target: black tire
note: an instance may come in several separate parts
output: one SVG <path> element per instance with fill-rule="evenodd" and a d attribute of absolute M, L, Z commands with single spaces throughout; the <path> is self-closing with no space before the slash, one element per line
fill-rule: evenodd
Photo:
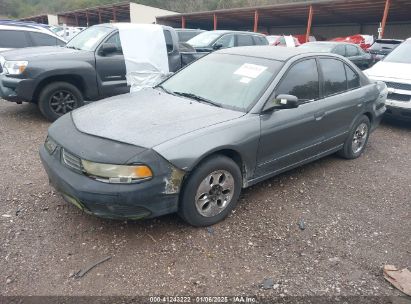
<path fill-rule="evenodd" d="M 367 116 L 363 115 L 357 120 L 350 131 L 342 149 L 337 153 L 340 156 L 347 159 L 355 159 L 361 156 L 365 149 L 368 142 L 369 137 L 370 133 L 370 121 Z M 361 126 L 366 126 L 366 134 L 362 138 L 362 142 L 361 147 L 357 147 L 359 149 L 356 149 L 356 143 L 354 141 L 358 136 L 361 132 L 359 133 L 358 129 Z"/>
<path fill-rule="evenodd" d="M 42 114 L 50 121 L 54 121 L 64 114 L 84 105 L 84 102 L 82 94 L 75 86 L 67 82 L 53 82 L 43 88 L 39 95 L 38 106 Z M 61 109 L 57 107 L 61 104 Z M 68 96 L 66 101 L 63 100 Z"/>
<path fill-rule="evenodd" d="M 178 213 L 185 221 L 192 225 L 197 227 L 210 226 L 224 219 L 235 207 L 238 201 L 242 186 L 242 178 L 241 171 L 237 164 L 229 158 L 221 155 L 217 155 L 209 158 L 202 162 L 190 175 L 184 185 L 181 197 L 179 209 Z M 210 190 L 205 199 L 210 201 L 208 204 L 209 209 L 205 209 L 201 208 L 201 212 L 205 213 L 209 210 L 220 212 L 214 216 L 211 211 L 208 216 L 201 214 L 197 206 L 196 201 L 197 191 L 201 192 L 199 188 L 212 173 L 221 174 L 220 180 L 214 185 L 210 182 Z M 230 188 L 224 184 L 230 185 L 234 185 L 232 191 L 223 190 L 224 187 Z M 219 199 L 223 196 L 232 198 L 228 201 Z M 221 189 L 218 189 L 219 185 L 224 185 Z M 204 206 L 208 205 L 205 202 Z"/>

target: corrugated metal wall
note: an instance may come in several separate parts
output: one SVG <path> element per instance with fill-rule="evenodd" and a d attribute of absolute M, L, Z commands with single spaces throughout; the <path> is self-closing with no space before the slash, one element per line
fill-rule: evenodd
<path fill-rule="evenodd" d="M 343 36 L 348 36 L 357 34 L 361 33 L 362 34 L 374 35 L 376 38 L 378 35 L 378 28 L 379 24 L 367 24 L 362 26 L 358 25 L 347 25 L 330 25 L 312 26 L 312 35 L 313 35 L 319 38 L 322 37 L 328 39 Z M 410 23 L 392 24 L 387 25 L 384 38 L 390 38 L 405 39 L 411 37 L 411 21 Z M 267 32 L 269 29 L 269 33 L 274 35 L 277 34 L 303 34 L 307 31 L 305 26 L 291 26 L 289 27 L 272 27 L 268 29 L 263 27 L 258 28 L 262 32 Z"/>

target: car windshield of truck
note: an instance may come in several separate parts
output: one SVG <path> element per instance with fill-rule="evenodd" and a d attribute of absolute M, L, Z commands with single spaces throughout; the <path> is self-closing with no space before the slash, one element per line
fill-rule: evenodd
<path fill-rule="evenodd" d="M 411 41 L 406 41 L 399 46 L 390 53 L 384 60 L 384 62 L 403 63 L 410 64 L 411 62 Z"/>
<path fill-rule="evenodd" d="M 211 47 L 210 46 L 210 44 L 220 37 L 222 34 L 218 32 L 204 32 L 187 41 L 187 43 L 188 43 L 194 47 L 199 48 Z"/>
<path fill-rule="evenodd" d="M 87 29 L 81 32 L 68 42 L 66 46 L 68 48 L 72 48 L 77 50 L 94 51 L 104 37 L 108 34 L 114 30 L 108 27 L 102 26 L 95 26 Z"/>
<path fill-rule="evenodd" d="M 168 93 L 189 98 L 201 102 L 211 104 L 216 106 L 244 112 L 250 109 L 266 90 L 269 85 L 282 66 L 283 62 L 273 60 L 244 56 L 224 54 L 211 54 L 195 62 L 174 75 L 158 86 Z"/>
<path fill-rule="evenodd" d="M 386 50 L 391 50 L 397 47 L 401 42 L 397 41 L 387 40 L 388 41 L 378 40 L 368 49 L 371 50 L 379 51 Z"/>

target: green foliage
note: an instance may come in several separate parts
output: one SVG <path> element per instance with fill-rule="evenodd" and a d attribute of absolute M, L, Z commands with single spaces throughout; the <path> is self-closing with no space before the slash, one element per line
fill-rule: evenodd
<path fill-rule="evenodd" d="M 53 13 L 77 9 L 121 2 L 125 0 L 0 0 L 0 15 L 7 16 L 15 18 L 31 16 L 46 13 Z M 299 0 L 139 0 L 133 2 L 179 12 L 188 12 L 210 10 L 226 8 L 251 6 L 271 4 L 292 2 L 296 2 Z"/>

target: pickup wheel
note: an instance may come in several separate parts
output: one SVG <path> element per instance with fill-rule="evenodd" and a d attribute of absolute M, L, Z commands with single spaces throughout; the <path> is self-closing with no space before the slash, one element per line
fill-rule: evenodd
<path fill-rule="evenodd" d="M 359 118 L 355 123 L 352 129 L 350 130 L 349 135 L 345 142 L 343 147 L 338 153 L 338 155 L 344 158 L 349 159 L 354 159 L 360 157 L 362 153 L 363 153 L 368 142 L 369 137 L 370 133 L 370 122 L 369 118 L 364 115 Z"/>
<path fill-rule="evenodd" d="M 84 105 L 83 97 L 81 92 L 73 85 L 69 83 L 65 82 L 54 82 L 44 87 L 39 95 L 38 106 L 41 112 L 48 120 L 53 121 L 57 119 L 61 116 L 75 109 Z"/>
<path fill-rule="evenodd" d="M 179 209 L 178 213 L 185 221 L 194 226 L 210 226 L 224 219 L 236 205 L 241 191 L 242 183 L 241 185 L 242 177 L 241 172 L 237 164 L 232 160 L 224 156 L 216 156 L 209 158 L 205 161 L 191 173 L 183 188 Z"/>

